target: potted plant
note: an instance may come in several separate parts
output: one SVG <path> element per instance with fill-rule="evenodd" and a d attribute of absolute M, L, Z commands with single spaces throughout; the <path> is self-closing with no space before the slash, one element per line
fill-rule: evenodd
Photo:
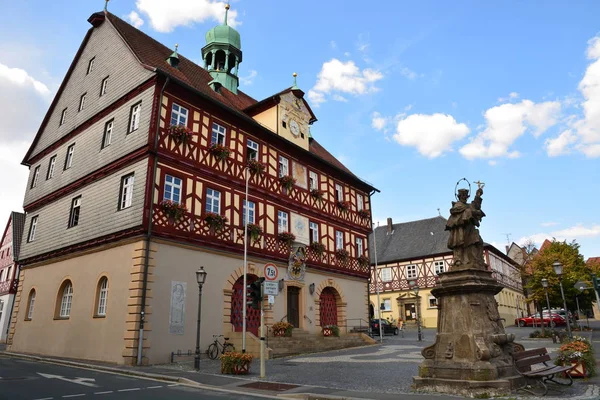
<path fill-rule="evenodd" d="M 344 249 L 337 249 L 335 252 L 336 258 L 341 261 L 345 261 L 348 259 L 349 255 L 348 251 Z"/>
<path fill-rule="evenodd" d="M 364 219 L 368 219 L 370 217 L 370 213 L 367 211 L 363 209 L 362 209 L 358 211 L 359 218 L 360 217 Z"/>
<path fill-rule="evenodd" d="M 221 161 L 226 159 L 230 157 L 231 149 L 223 145 L 216 143 L 212 143 L 209 148 L 209 152 L 218 160 Z"/>
<path fill-rule="evenodd" d="M 310 249 L 320 256 L 324 253 L 325 249 L 325 245 L 323 243 L 319 242 L 312 242 L 309 246 Z"/>
<path fill-rule="evenodd" d="M 279 179 L 282 186 L 289 191 L 290 190 L 292 189 L 296 182 L 296 179 L 294 178 L 290 175 L 285 175 L 279 178 Z"/>
<path fill-rule="evenodd" d="M 169 135 L 178 143 L 184 143 L 192 139 L 193 134 L 186 126 L 182 125 L 171 125 L 168 131 Z"/>
<path fill-rule="evenodd" d="M 170 221 L 176 222 L 180 220 L 184 215 L 187 210 L 186 206 L 183 204 L 169 200 L 163 200 L 159 205 L 160 208 Z"/>
<path fill-rule="evenodd" d="M 210 212 L 208 212 L 204 217 L 204 219 L 212 231 L 218 232 L 222 230 L 225 226 L 225 225 L 228 221 L 227 217 L 221 215 L 216 213 Z"/>
<path fill-rule="evenodd" d="M 311 189 L 310 194 L 312 198 L 318 201 L 322 201 L 324 197 L 324 191 L 314 188 L 315 189 Z"/>
<path fill-rule="evenodd" d="M 252 176 L 253 175 L 259 175 L 259 176 L 263 174 L 266 168 L 266 165 L 261 162 L 257 160 L 252 159 L 247 162 L 247 165 Z"/>
<path fill-rule="evenodd" d="M 246 227 L 247 231 L 248 234 L 253 242 L 255 242 L 259 240 L 263 232 L 262 227 L 258 225 L 252 223 L 248 223 Z"/>
<path fill-rule="evenodd" d="M 289 246 L 291 246 L 295 240 L 296 238 L 294 234 L 289 232 L 282 232 L 278 234 L 278 237 L 279 241 L 284 243 Z"/>
<path fill-rule="evenodd" d="M 238 375 L 243 374 L 248 374 L 251 362 L 252 362 L 253 356 L 247 353 L 235 352 L 226 352 L 219 357 L 221 361 L 221 374 L 234 374 Z"/>
<path fill-rule="evenodd" d="M 339 337 L 340 333 L 339 328 L 337 325 L 327 325 L 322 327 L 322 330 L 323 336 L 328 337 L 332 336 Z"/>
<path fill-rule="evenodd" d="M 357 258 L 358 265 L 362 267 L 367 267 L 370 263 L 370 261 L 368 257 L 364 255 L 362 255 Z"/>
<path fill-rule="evenodd" d="M 281 337 L 291 337 L 294 326 L 291 324 L 287 322 L 280 321 L 273 324 L 272 328 L 274 335 L 274 336 Z"/>
<path fill-rule="evenodd" d="M 350 208 L 350 202 L 348 201 L 340 200 L 336 202 L 337 207 L 342 211 L 345 212 L 349 210 Z"/>
<path fill-rule="evenodd" d="M 559 349 L 555 364 L 565 366 L 573 365 L 573 369 L 568 373 L 573 377 L 587 377 L 595 375 L 595 371 L 596 361 L 594 355 L 594 351 L 591 344 L 586 338 L 575 336 L 574 338 L 563 343 Z"/>

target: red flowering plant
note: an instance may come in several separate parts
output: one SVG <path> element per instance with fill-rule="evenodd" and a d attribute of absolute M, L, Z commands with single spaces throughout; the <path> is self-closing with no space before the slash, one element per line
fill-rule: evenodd
<path fill-rule="evenodd" d="M 556 365 L 568 366 L 574 363 L 580 363 L 584 365 L 588 376 L 594 376 L 596 372 L 596 362 L 593 348 L 589 340 L 583 337 L 574 336 L 573 339 L 569 339 L 561 345 L 558 351 L 557 357 L 554 361 Z"/>
<path fill-rule="evenodd" d="M 256 224 L 250 223 L 248 223 L 246 227 L 248 235 L 252 240 L 254 242 L 258 241 L 263 232 L 263 231 L 262 227 Z"/>
<path fill-rule="evenodd" d="M 169 200 L 163 200 L 159 205 L 160 208 L 167 217 L 176 221 L 180 220 L 184 215 L 187 210 L 186 206 L 183 204 Z"/>
<path fill-rule="evenodd" d="M 169 135 L 174 138 L 175 141 L 179 143 L 184 143 L 192 139 L 193 135 L 191 131 L 187 127 L 183 125 L 171 125 L 168 131 Z"/>
<path fill-rule="evenodd" d="M 229 157 L 231 153 L 231 149 L 223 145 L 216 143 L 212 143 L 209 148 L 209 152 L 218 160 L 221 161 L 226 159 L 229 158 Z"/>
<path fill-rule="evenodd" d="M 220 231 L 224 228 L 226 223 L 228 222 L 228 218 L 219 214 L 211 212 L 209 212 L 205 214 L 204 219 L 207 223 L 210 228 L 215 231 Z"/>
<path fill-rule="evenodd" d="M 370 262 L 369 258 L 364 255 L 362 255 L 357 258 L 358 264 L 362 267 L 367 267 L 370 263 Z"/>
<path fill-rule="evenodd" d="M 370 217 L 370 213 L 366 210 L 362 209 L 358 211 L 359 218 L 360 217 L 364 219 L 368 219 Z"/>
<path fill-rule="evenodd" d="M 323 254 L 325 250 L 325 246 L 323 243 L 317 242 L 312 242 L 309 246 L 310 249 L 315 252 L 319 256 Z"/>
<path fill-rule="evenodd" d="M 288 190 L 291 190 L 295 184 L 296 183 L 296 179 L 289 175 L 285 175 L 279 178 L 279 179 L 282 186 Z"/>
<path fill-rule="evenodd" d="M 323 200 L 324 196 L 324 191 L 314 188 L 315 189 L 311 189 L 310 194 L 312 198 L 319 201 Z"/>
<path fill-rule="evenodd" d="M 342 261 L 346 261 L 348 259 L 349 255 L 348 251 L 344 249 L 337 249 L 335 252 L 336 258 Z"/>
<path fill-rule="evenodd" d="M 257 160 L 252 159 L 247 162 L 247 165 L 249 169 L 249 170 L 252 175 L 259 175 L 259 176 L 263 174 L 266 168 L 265 164 Z"/>
<path fill-rule="evenodd" d="M 278 236 L 279 241 L 280 241 L 288 245 L 292 245 L 296 238 L 294 234 L 289 232 L 280 232 Z"/>
<path fill-rule="evenodd" d="M 339 209 L 344 212 L 348 211 L 350 209 L 350 205 L 351 206 L 349 201 L 339 200 L 336 204 Z"/>

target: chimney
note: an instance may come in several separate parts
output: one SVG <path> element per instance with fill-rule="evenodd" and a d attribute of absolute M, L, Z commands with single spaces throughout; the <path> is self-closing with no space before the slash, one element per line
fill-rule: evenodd
<path fill-rule="evenodd" d="M 389 217 L 387 219 L 387 233 L 390 234 L 393 232 L 393 224 L 392 219 L 393 218 Z"/>
<path fill-rule="evenodd" d="M 506 252 L 507 256 L 509 252 L 509 246 L 507 245 L 505 245 Z"/>

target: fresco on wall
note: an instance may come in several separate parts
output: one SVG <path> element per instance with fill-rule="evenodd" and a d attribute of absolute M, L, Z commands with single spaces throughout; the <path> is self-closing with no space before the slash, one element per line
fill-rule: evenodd
<path fill-rule="evenodd" d="M 306 167 L 301 164 L 297 163 L 294 161 L 292 164 L 293 172 L 293 176 L 296 180 L 296 186 L 306 189 L 307 189 L 307 178 Z"/>
<path fill-rule="evenodd" d="M 171 303 L 170 310 L 169 333 L 171 334 L 184 335 L 185 310 L 185 300 L 187 283 L 185 282 L 172 281 L 171 286 Z"/>

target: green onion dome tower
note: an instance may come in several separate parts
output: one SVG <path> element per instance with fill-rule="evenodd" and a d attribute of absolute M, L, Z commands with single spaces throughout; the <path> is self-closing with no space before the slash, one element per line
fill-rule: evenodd
<path fill-rule="evenodd" d="M 239 65 L 242 61 L 241 41 L 240 34 L 227 23 L 229 4 L 225 6 L 226 11 L 223 24 L 213 28 L 206 33 L 206 44 L 202 49 L 202 55 L 204 62 L 204 68 L 208 70 L 213 79 L 209 84 L 216 91 L 223 87 L 236 94 L 239 85 L 238 72 Z"/>

